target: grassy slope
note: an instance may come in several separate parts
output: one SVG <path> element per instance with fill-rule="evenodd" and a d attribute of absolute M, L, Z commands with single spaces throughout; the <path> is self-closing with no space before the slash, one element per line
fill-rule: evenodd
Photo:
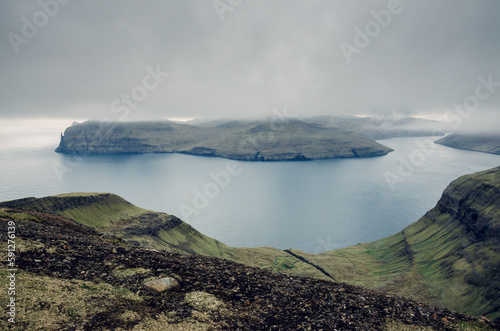
<path fill-rule="evenodd" d="M 293 252 L 320 266 L 335 277 L 349 283 L 375 289 L 385 290 L 400 295 L 409 296 L 428 303 L 446 306 L 457 311 L 477 315 L 485 315 L 492 319 L 498 319 L 500 315 L 500 264 L 498 231 L 500 220 L 500 168 L 490 170 L 459 178 L 448 187 L 438 205 L 418 221 L 397 234 L 372 243 L 368 243 L 315 255 L 297 251 Z M 448 199 L 456 206 L 465 206 L 456 215 L 453 210 L 446 211 Z M 464 211 L 471 215 L 478 214 L 476 223 Z"/>
<path fill-rule="evenodd" d="M 231 247 L 201 233 L 189 225 L 174 216 L 163 213 L 154 212 L 137 207 L 117 195 L 106 193 L 72 193 L 38 199 L 32 198 L 0 203 L 0 207 L 11 207 L 36 210 L 46 212 L 52 212 L 69 218 L 81 224 L 122 239 L 128 243 L 153 249 L 189 254 L 197 254 L 222 258 L 252 266 L 260 267 L 274 271 L 309 276 L 321 279 L 329 278 L 310 265 L 279 249 L 267 247 L 259 248 L 237 248 Z"/>
<path fill-rule="evenodd" d="M 78 221 L 81 224 L 98 229 L 105 229 L 113 224 L 125 219 L 131 218 L 147 212 L 145 209 L 139 208 L 120 197 L 112 194 L 86 193 L 72 193 L 54 196 L 60 198 L 68 198 L 86 196 L 90 197 L 97 196 L 102 196 L 105 198 L 99 200 L 99 203 L 94 203 L 87 206 L 80 206 L 73 208 L 66 209 L 56 212 L 59 214 Z M 48 207 L 44 210 L 51 210 L 49 204 Z"/>

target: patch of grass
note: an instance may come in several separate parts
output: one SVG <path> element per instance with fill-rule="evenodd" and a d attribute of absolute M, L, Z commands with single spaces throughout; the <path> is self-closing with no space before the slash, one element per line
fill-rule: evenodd
<path fill-rule="evenodd" d="M 298 275 L 317 278 L 317 279 L 332 280 L 314 267 L 279 249 L 268 247 L 260 247 L 258 248 L 233 248 L 230 250 L 225 251 L 225 255 L 224 258 L 240 263 L 261 268 L 270 270 L 275 272 L 293 275 Z"/>
<path fill-rule="evenodd" d="M 414 325 L 409 325 L 399 321 L 391 320 L 382 326 L 382 330 L 387 331 L 439 331 L 429 327 Z M 492 331 L 495 330 L 487 325 L 487 324 L 479 322 L 469 322 L 467 323 L 448 323 L 447 328 L 454 331 Z"/>
<path fill-rule="evenodd" d="M 387 331 L 437 331 L 430 327 L 424 327 L 416 325 L 411 325 L 405 324 L 399 321 L 390 320 L 386 324 L 382 326 L 382 330 Z"/>
<path fill-rule="evenodd" d="M 200 312 L 204 312 L 209 313 L 217 312 L 222 310 L 225 308 L 225 304 L 213 295 L 205 292 L 201 292 L 197 291 L 198 292 L 191 292 L 186 295 L 184 300 L 194 309 Z"/>
<path fill-rule="evenodd" d="M 452 325 L 452 329 L 455 331 L 492 331 L 496 330 L 492 328 L 484 323 L 478 322 L 471 322 L 467 323 L 459 323 Z"/>
<path fill-rule="evenodd" d="M 199 321 L 194 318 L 186 318 L 182 321 L 179 321 L 177 317 L 172 313 L 165 313 L 159 315 L 154 318 L 150 317 L 145 318 L 131 329 L 126 329 L 118 328 L 115 330 L 120 331 L 128 330 L 137 331 L 148 331 L 152 330 L 171 331 L 185 330 L 196 331 L 200 331 L 213 330 L 215 325 L 209 321 Z"/>
<path fill-rule="evenodd" d="M 70 328 L 77 323 L 81 325 L 84 321 L 101 312 L 114 309 L 116 301 L 126 300 L 139 302 L 143 299 L 124 288 L 118 291 L 111 285 L 104 283 L 96 283 L 84 281 L 59 279 L 28 273 L 18 270 L 16 277 L 16 323 L 14 327 L 4 318 L 0 319 L 0 329 L 29 330 L 49 330 L 60 329 L 61 325 Z M 10 297 L 0 294 L 0 306 L 5 307 Z M 7 293 L 7 282 L 0 282 L 0 293 Z M 5 278 L 6 270 L 2 268 L 0 272 L 0 277 Z"/>
<path fill-rule="evenodd" d="M 87 284 L 85 284 L 87 283 L 83 284 L 82 283 L 81 288 L 84 289 L 95 292 L 96 291 L 98 291 L 98 288 Z"/>
<path fill-rule="evenodd" d="M 151 272 L 151 271 L 152 270 L 139 267 L 140 268 L 128 268 L 118 267 L 112 271 L 112 275 L 117 278 L 122 279 L 128 278 L 139 274 L 140 275 L 145 275 Z"/>
<path fill-rule="evenodd" d="M 120 315 L 120 318 L 123 322 L 128 323 L 137 321 L 141 319 L 141 317 L 137 312 L 131 311 L 126 311 Z"/>
<path fill-rule="evenodd" d="M 113 293 L 117 296 L 121 298 L 125 298 L 131 293 L 127 288 L 120 286 L 116 286 L 112 288 Z"/>
<path fill-rule="evenodd" d="M 98 229 L 104 229 L 117 222 L 123 219 L 128 219 L 147 212 L 147 211 L 141 208 L 137 207 L 120 197 L 112 194 L 105 194 L 101 200 L 97 203 L 93 203 L 88 205 L 83 205 L 61 211 L 57 213 L 70 218 L 81 224 Z"/>

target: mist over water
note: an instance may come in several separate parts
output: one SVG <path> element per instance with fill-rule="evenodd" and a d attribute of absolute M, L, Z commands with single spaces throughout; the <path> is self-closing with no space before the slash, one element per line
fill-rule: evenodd
<path fill-rule="evenodd" d="M 32 196 L 39 197 L 71 192 L 109 192 L 117 194 L 140 207 L 174 214 L 204 233 L 232 246 L 247 247 L 270 246 L 283 249 L 294 248 L 316 253 L 374 240 L 393 234 L 419 219 L 426 211 L 433 207 L 448 184 L 461 175 L 487 169 L 500 165 L 500 156 L 453 149 L 435 144 L 432 152 L 404 181 L 395 183 L 393 191 L 385 178 L 386 172 L 397 173 L 403 159 L 408 160 L 418 149 L 415 138 L 397 138 L 378 141 L 396 150 L 387 156 L 364 159 L 340 159 L 303 162 L 273 162 L 269 163 L 239 162 L 218 158 L 208 158 L 174 154 L 107 155 L 79 157 L 54 153 L 59 132 L 50 129 L 0 135 L 0 201 Z M 238 170 L 235 175 L 228 175 L 229 181 L 219 185 L 214 178 L 232 167 Z M 186 213 L 186 206 L 193 209 L 196 213 Z M 199 200 L 200 191 L 206 201 Z"/>

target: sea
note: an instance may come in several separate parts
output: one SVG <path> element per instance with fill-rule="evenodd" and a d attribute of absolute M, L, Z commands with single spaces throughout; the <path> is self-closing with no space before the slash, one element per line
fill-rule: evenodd
<path fill-rule="evenodd" d="M 55 153 L 61 131 L 71 124 L 64 121 L 24 120 L 16 122 L 0 123 L 0 202 L 27 197 L 41 197 L 72 192 L 112 192 L 142 208 L 173 214 L 203 233 L 231 246 L 240 247 L 257 247 L 266 246 L 284 249 L 292 248 L 311 253 L 318 253 L 379 239 L 396 233 L 416 221 L 436 205 L 444 189 L 455 179 L 463 175 L 500 166 L 500 156 L 450 148 L 433 143 L 438 137 L 410 137 L 386 139 L 377 141 L 395 150 L 386 156 L 360 159 L 340 159 L 287 162 L 243 162 L 224 159 L 176 154 L 66 155 Z"/>

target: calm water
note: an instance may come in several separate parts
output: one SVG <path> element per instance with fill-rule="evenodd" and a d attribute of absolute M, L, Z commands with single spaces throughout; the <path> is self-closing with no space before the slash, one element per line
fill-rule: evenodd
<path fill-rule="evenodd" d="M 414 138 L 399 138 L 379 141 L 395 150 L 387 156 L 367 159 L 328 160 L 307 162 L 267 163 L 236 162 L 223 159 L 170 154 L 130 155 L 77 157 L 61 155 L 52 151 L 58 143 L 58 132 L 48 132 L 0 134 L 0 201 L 32 196 L 40 197 L 69 192 L 113 192 L 141 207 L 177 215 L 202 232 L 232 246 L 294 248 L 310 252 L 320 252 L 378 239 L 393 234 L 419 219 L 424 213 L 435 205 L 443 191 L 450 182 L 461 175 L 491 168 L 500 165 L 500 156 L 456 150 L 435 144 L 431 154 L 422 159 L 415 153 L 419 150 Z M 387 171 L 397 175 L 403 161 L 413 160 L 414 170 L 402 169 L 403 178 L 391 188 L 386 179 Z M 218 182 L 213 178 L 214 173 L 220 175 Z"/>

